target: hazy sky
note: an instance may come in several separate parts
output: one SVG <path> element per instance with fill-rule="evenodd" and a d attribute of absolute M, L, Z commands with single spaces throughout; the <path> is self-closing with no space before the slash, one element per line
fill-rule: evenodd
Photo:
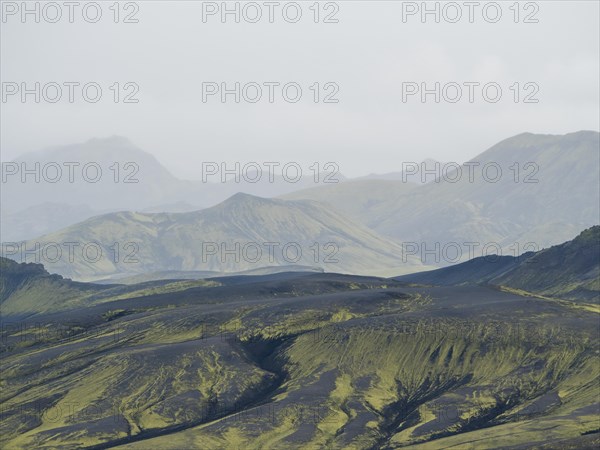
<path fill-rule="evenodd" d="M 57 23 L 35 22 L 31 14 L 23 24 L 19 13 L 6 16 L 1 31 L 1 76 L 5 95 L 10 83 L 47 86 L 46 96 L 54 97 L 51 82 L 99 83 L 104 95 L 96 104 L 83 100 L 80 87 L 74 87 L 74 103 L 67 101 L 68 88 L 63 85 L 61 101 L 35 103 L 31 94 L 23 104 L 18 93 L 2 99 L 1 130 L 2 160 L 8 160 L 24 152 L 116 134 L 128 137 L 180 177 L 198 178 L 201 161 L 226 161 L 337 162 L 342 173 L 352 176 L 399 170 L 403 161 L 420 161 L 425 158 L 463 162 L 502 139 L 525 131 L 558 134 L 586 129 L 599 130 L 599 62 L 599 1 L 557 1 L 521 2 L 517 24 L 511 2 L 501 2 L 502 17 L 493 24 L 495 8 L 486 6 L 487 16 L 482 13 L 484 2 L 475 9 L 472 24 L 464 2 L 456 2 L 463 15 L 457 23 L 449 23 L 458 11 L 447 6 L 438 24 L 430 14 L 423 24 L 419 14 L 403 17 L 411 2 L 342 1 L 320 6 L 319 23 L 314 23 L 313 2 L 301 2 L 302 18 L 295 24 L 283 19 L 283 1 L 275 9 L 273 23 L 269 23 L 268 7 L 258 1 L 263 17 L 256 23 L 249 23 L 257 11 L 250 5 L 238 24 L 231 15 L 224 24 L 218 14 L 203 18 L 202 11 L 212 6 L 198 1 L 121 3 L 119 23 L 114 23 L 111 2 L 102 2 L 102 17 L 96 24 L 84 21 L 81 8 L 74 10 L 74 23 L 69 23 L 67 6 L 60 7 L 63 15 Z M 202 82 L 262 84 L 263 98 L 257 103 L 227 101 L 221 104 L 219 95 L 202 98 Z M 422 104 L 419 94 L 402 99 L 403 83 L 447 86 L 446 98 L 455 97 L 454 83 L 462 84 L 463 98 L 455 104 L 443 99 L 436 104 L 431 93 Z M 274 87 L 274 103 L 270 103 L 264 82 L 299 83 L 303 95 L 296 104 L 283 100 L 280 87 Z M 497 104 L 484 100 L 481 85 L 497 82 L 503 94 Z M 139 85 L 138 103 L 122 103 L 127 81 Z M 331 92 L 337 84 L 337 103 L 322 103 L 323 96 Z M 466 82 L 481 83 L 474 90 L 474 103 L 469 103 Z M 120 101 L 115 104 L 110 86 L 119 81 Z M 320 83 L 320 102 L 313 102 L 314 82 Z M 133 11 L 138 23 L 121 23 Z M 321 23 L 332 12 L 339 23 Z M 294 20 L 294 6 L 287 6 L 287 19 Z M 48 7 L 45 15 L 51 20 L 57 12 Z M 519 83 L 519 100 L 514 102 L 515 83 Z M 256 90 L 248 84 L 247 97 L 253 97 Z M 527 94 L 539 103 L 524 103 Z M 93 19 L 94 9 L 87 9 L 88 18 Z M 524 23 L 526 16 L 539 23 Z"/>

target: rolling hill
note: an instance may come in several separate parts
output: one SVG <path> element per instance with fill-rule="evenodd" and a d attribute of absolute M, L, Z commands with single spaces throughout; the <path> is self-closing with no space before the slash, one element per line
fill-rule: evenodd
<path fill-rule="evenodd" d="M 70 278 L 81 280 L 97 280 L 109 277 L 164 271 L 196 271 L 237 272 L 265 267 L 299 265 L 322 269 L 331 272 L 389 275 L 418 271 L 424 268 L 416 258 L 405 256 L 401 247 L 379 236 L 363 225 L 354 223 L 328 207 L 316 202 L 266 199 L 245 194 L 237 194 L 217 206 L 196 212 L 163 214 L 124 212 L 101 215 L 22 244 L 22 249 L 39 249 L 28 257 L 24 251 L 15 251 L 12 258 L 18 261 L 43 261 L 50 270 Z M 72 258 L 66 243 L 75 243 Z"/>

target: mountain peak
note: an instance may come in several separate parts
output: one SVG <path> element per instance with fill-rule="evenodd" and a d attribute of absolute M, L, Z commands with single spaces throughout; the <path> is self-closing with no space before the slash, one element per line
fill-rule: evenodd
<path fill-rule="evenodd" d="M 228 198 L 222 202 L 219 206 L 245 205 L 247 204 L 251 205 L 266 204 L 272 204 L 275 200 L 265 198 L 242 192 L 237 192 L 237 193 Z"/>

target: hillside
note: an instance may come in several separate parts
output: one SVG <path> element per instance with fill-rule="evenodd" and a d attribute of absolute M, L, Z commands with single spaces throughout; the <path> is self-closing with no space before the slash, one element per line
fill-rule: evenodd
<path fill-rule="evenodd" d="M 44 263 L 48 269 L 67 277 L 80 280 L 97 280 L 121 274 L 135 274 L 166 271 L 211 271 L 223 273 L 257 269 L 263 267 L 301 265 L 333 272 L 390 275 L 417 271 L 423 268 L 418 259 L 411 257 L 403 258 L 402 248 L 379 236 L 364 226 L 354 223 L 330 208 L 317 202 L 265 199 L 245 194 L 237 194 L 217 206 L 199 211 L 187 213 L 158 214 L 127 212 L 114 213 L 95 217 L 48 235 L 26 242 L 23 248 L 33 249 L 40 242 L 40 260 L 44 259 L 46 244 L 73 242 L 80 244 L 70 264 L 67 251 L 55 263 L 48 257 Z M 90 257 L 84 257 L 83 247 L 88 244 Z"/>
<path fill-rule="evenodd" d="M 492 256 L 475 258 L 467 262 L 440 269 L 397 277 L 396 280 L 412 283 L 443 286 L 470 284 L 486 284 L 508 287 L 538 294 L 570 300 L 580 300 L 600 302 L 600 226 L 594 226 L 584 231 L 572 240 L 537 252 L 529 252 L 518 257 L 506 256 Z"/>
<path fill-rule="evenodd" d="M 460 174 L 450 171 L 438 181 L 418 186 L 400 181 L 378 184 L 342 183 L 335 187 L 325 186 L 296 192 L 287 197 L 297 199 L 309 199 L 327 202 L 383 235 L 391 237 L 398 241 L 416 243 L 420 245 L 439 243 L 442 248 L 445 244 L 456 243 L 461 247 L 463 261 L 469 258 L 468 241 L 477 243 L 476 256 L 481 256 L 487 244 L 498 244 L 505 255 L 540 249 L 563 242 L 600 220 L 600 181 L 598 177 L 600 162 L 600 133 L 592 131 L 582 131 L 563 135 L 544 135 L 524 133 L 502 141 L 468 162 L 473 169 L 463 165 Z M 424 263 L 435 264 L 434 257 L 429 260 L 423 257 Z M 496 167 L 501 169 L 501 175 L 497 176 Z"/>
<path fill-rule="evenodd" d="M 594 300 L 600 304 L 600 226 L 596 226 L 584 231 L 571 241 L 545 249 L 522 261 L 518 268 L 493 278 L 490 282 L 497 285 L 501 285 L 549 296 L 570 299 L 581 299 Z"/>
<path fill-rule="evenodd" d="M 209 448 L 222 449 L 243 448 L 470 448 L 475 441 L 478 448 L 549 446 L 557 450 L 563 441 L 578 448 L 593 448 L 598 442 L 598 397 L 597 314 L 544 299 L 528 297 L 483 286 L 426 288 L 405 286 L 393 280 L 326 273 L 285 274 L 224 278 L 214 287 L 189 286 L 168 292 L 149 292 L 21 321 L 19 329 L 3 323 L 3 385 L 1 398 L 0 445 L 7 449 L 37 448 L 86 449 L 106 448 L 155 449 Z"/>
<path fill-rule="evenodd" d="M 294 192 L 280 197 L 287 200 L 309 200 L 318 201 L 331 206 L 336 210 L 340 211 L 359 222 L 369 224 L 370 219 L 381 203 L 398 199 L 415 191 L 417 184 L 404 182 L 400 180 L 361 179 L 363 180 L 349 180 L 342 183 L 325 186 L 318 186 Z"/>
<path fill-rule="evenodd" d="M 59 275 L 48 273 L 41 264 L 26 263 L 20 264 L 8 259 L 0 257 L 0 311 L 3 316 L 22 313 L 29 314 L 36 312 L 47 312 L 53 310 L 58 305 L 65 308 L 75 305 L 81 305 L 80 300 L 100 290 L 94 286 L 81 283 L 77 283 L 64 279 Z"/>

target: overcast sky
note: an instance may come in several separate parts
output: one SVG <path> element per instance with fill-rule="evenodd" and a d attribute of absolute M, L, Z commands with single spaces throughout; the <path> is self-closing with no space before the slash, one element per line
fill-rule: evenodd
<path fill-rule="evenodd" d="M 319 23 L 315 23 L 311 2 L 302 2 L 302 19 L 290 24 L 282 16 L 282 6 L 275 8 L 274 23 L 269 23 L 267 7 L 260 1 L 263 16 L 258 23 L 235 22 L 231 15 L 224 24 L 218 14 L 202 18 L 203 2 L 144 2 L 134 6 L 122 4 L 118 23 L 114 23 L 111 2 L 102 3 L 102 18 L 96 23 L 85 22 L 79 9 L 74 12 L 74 24 L 68 21 L 68 8 L 62 7 L 63 17 L 56 23 L 35 23 L 31 15 L 22 23 L 19 13 L 6 16 L 1 31 L 1 75 L 4 91 L 11 89 L 7 83 L 99 83 L 104 94 L 98 103 L 87 103 L 76 86 L 74 103 L 68 103 L 66 86 L 61 101 L 35 103 L 31 94 L 23 104 L 18 93 L 2 99 L 1 130 L 2 160 L 9 160 L 24 152 L 116 134 L 126 136 L 181 178 L 198 178 L 201 161 L 226 161 L 337 162 L 343 174 L 355 176 L 399 170 L 403 161 L 420 161 L 427 157 L 445 161 L 463 162 L 503 139 L 522 132 L 560 134 L 585 129 L 598 130 L 600 70 L 599 65 L 599 1 L 550 1 L 521 3 L 517 24 L 511 2 L 501 2 L 503 16 L 495 24 L 493 7 L 484 18 L 481 7 L 474 10 L 473 23 L 469 23 L 468 8 L 460 1 L 463 17 L 455 24 L 429 16 L 423 24 L 419 14 L 403 17 L 403 2 L 344 1 L 320 7 Z M 259 103 L 220 101 L 218 94 L 202 100 L 202 82 L 233 83 L 296 82 L 303 90 L 298 103 L 286 103 L 276 86 L 274 103 L 269 103 L 266 86 Z M 463 86 L 463 99 L 454 104 L 442 99 L 436 104 L 430 94 L 422 104 L 419 94 L 402 98 L 403 83 L 442 83 L 498 83 L 503 93 L 497 104 L 484 100 L 481 86 L 474 88 L 474 103 L 469 103 L 467 87 Z M 123 103 L 126 81 L 139 85 L 138 103 Z M 323 103 L 323 97 L 335 89 L 328 82 L 338 86 L 337 103 Z M 120 82 L 120 103 L 114 103 L 111 85 Z M 321 84 L 319 103 L 313 100 L 315 81 Z M 139 23 L 121 23 L 129 12 Z M 321 23 L 329 13 L 339 23 Z M 448 6 L 445 17 L 452 20 L 456 12 Z M 519 100 L 514 103 L 515 83 L 519 83 Z M 456 95 L 451 85 L 447 85 L 447 97 Z M 292 21 L 295 11 L 291 6 L 286 17 Z M 247 18 L 251 19 L 257 11 L 247 8 Z M 46 9 L 47 18 L 54 18 L 55 11 Z M 536 103 L 524 103 L 525 98 L 540 100 Z M 525 23 L 526 17 L 539 23 Z"/>

